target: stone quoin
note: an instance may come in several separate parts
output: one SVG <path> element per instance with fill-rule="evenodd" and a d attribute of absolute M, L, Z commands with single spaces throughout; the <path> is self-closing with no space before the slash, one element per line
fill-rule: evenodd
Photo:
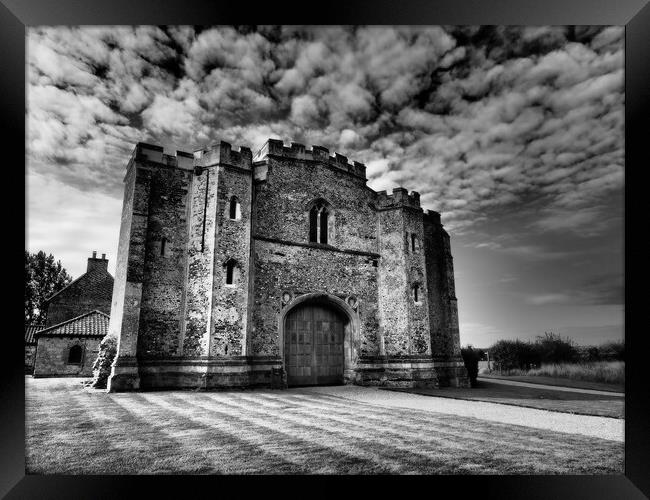
<path fill-rule="evenodd" d="M 269 139 L 255 156 L 245 146 L 235 152 L 226 141 L 191 153 L 165 154 L 162 147 L 138 142 L 127 166 L 115 282 L 108 333 L 118 337 L 118 350 L 109 381 L 109 391 L 167 388 L 283 387 L 335 383 L 405 387 L 469 386 L 460 351 L 458 319 L 450 241 L 437 212 L 421 209 L 419 193 L 396 187 L 391 194 L 367 187 L 365 166 L 317 145 L 307 150 L 304 145 Z"/>

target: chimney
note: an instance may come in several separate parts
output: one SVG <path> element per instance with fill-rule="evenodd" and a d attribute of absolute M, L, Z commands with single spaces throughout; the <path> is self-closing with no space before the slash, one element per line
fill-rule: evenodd
<path fill-rule="evenodd" d="M 101 271 L 107 272 L 108 265 L 108 261 L 105 257 L 106 254 L 102 254 L 102 258 L 97 258 L 97 252 L 93 251 L 92 257 L 88 259 L 87 269 L 87 273 L 92 272 L 103 270 Z"/>

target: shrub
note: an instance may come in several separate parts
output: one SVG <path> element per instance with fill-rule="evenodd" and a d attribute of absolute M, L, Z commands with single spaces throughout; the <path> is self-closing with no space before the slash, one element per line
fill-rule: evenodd
<path fill-rule="evenodd" d="M 111 371 L 111 366 L 114 360 L 117 350 L 117 338 L 112 335 L 107 335 L 101 342 L 99 348 L 99 352 L 93 366 L 93 380 L 91 386 L 98 389 L 103 389 L 107 387 L 107 381 Z"/>
<path fill-rule="evenodd" d="M 625 346 L 624 342 L 607 342 L 609 343 L 602 344 L 599 348 L 600 360 L 605 361 L 625 361 Z"/>
<path fill-rule="evenodd" d="M 471 387 L 477 387 L 478 365 L 479 361 L 482 355 L 482 350 L 474 349 L 471 345 L 461 349 L 461 352 L 465 366 L 467 370 L 470 381 Z"/>
<path fill-rule="evenodd" d="M 580 363 L 595 362 L 600 360 L 600 352 L 598 346 L 577 346 L 576 348 L 578 360 Z"/>
<path fill-rule="evenodd" d="M 563 339 L 559 334 L 555 334 L 551 332 L 545 332 L 544 336 L 538 336 L 534 346 L 537 351 L 540 363 L 569 363 L 577 361 L 579 358 L 578 352 L 574 344 L 569 338 Z"/>
<path fill-rule="evenodd" d="M 490 358 L 494 361 L 496 369 L 500 371 L 511 370 L 516 369 L 525 370 L 539 365 L 539 355 L 533 343 L 525 342 L 518 340 L 500 340 L 489 349 L 490 353 Z"/>
<path fill-rule="evenodd" d="M 578 361 L 583 362 L 614 361 L 625 361 L 625 344 L 622 342 L 608 342 L 598 346 L 577 346 L 576 349 L 578 353 Z"/>

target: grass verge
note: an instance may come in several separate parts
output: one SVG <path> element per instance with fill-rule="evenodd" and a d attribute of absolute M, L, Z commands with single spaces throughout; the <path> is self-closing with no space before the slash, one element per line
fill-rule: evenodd
<path fill-rule="evenodd" d="M 538 368 L 528 370 L 510 369 L 512 370 L 494 371 L 492 373 L 505 376 L 533 376 L 562 378 L 566 379 L 620 385 L 624 385 L 625 377 L 625 363 L 622 361 L 601 361 L 599 362 L 571 363 L 549 364 L 545 364 Z"/>

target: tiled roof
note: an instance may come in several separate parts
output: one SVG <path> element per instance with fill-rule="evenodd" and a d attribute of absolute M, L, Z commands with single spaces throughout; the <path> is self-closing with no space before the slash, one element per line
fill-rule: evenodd
<path fill-rule="evenodd" d="M 73 296 L 85 295 L 104 296 L 110 301 L 112 298 L 114 279 L 107 271 L 96 269 L 85 273 L 54 294 L 44 299 L 48 303 L 57 297 L 64 296 L 70 294 Z"/>
<path fill-rule="evenodd" d="M 101 337 L 105 336 L 108 331 L 109 319 L 109 315 L 97 310 L 95 310 L 79 316 L 49 327 L 36 333 L 36 336 L 94 336 Z"/>
<path fill-rule="evenodd" d="M 45 328 L 45 324 L 25 324 L 25 344 L 35 344 L 36 342 L 34 338 L 34 334 L 39 331 Z"/>

